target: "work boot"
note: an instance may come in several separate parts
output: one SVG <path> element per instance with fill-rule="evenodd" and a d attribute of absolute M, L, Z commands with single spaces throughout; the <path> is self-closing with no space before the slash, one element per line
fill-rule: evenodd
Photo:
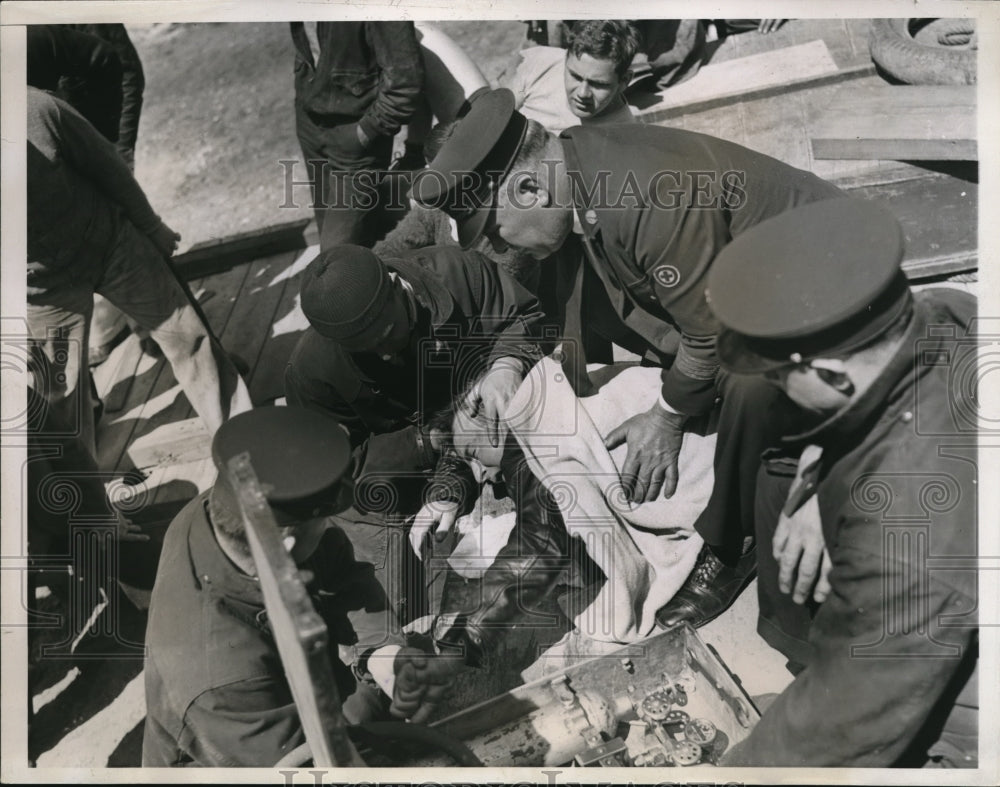
<path fill-rule="evenodd" d="M 756 574 L 756 547 L 752 548 L 739 559 L 735 566 L 726 566 L 706 544 L 700 552 L 695 566 L 688 578 L 672 599 L 656 613 L 656 623 L 663 628 L 671 628 L 686 621 L 696 628 L 703 626 L 727 610 Z"/>

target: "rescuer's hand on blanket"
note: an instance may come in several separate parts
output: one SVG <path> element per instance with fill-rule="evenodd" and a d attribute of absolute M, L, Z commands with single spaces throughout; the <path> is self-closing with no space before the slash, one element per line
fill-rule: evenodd
<path fill-rule="evenodd" d="M 655 500 L 662 490 L 664 498 L 670 498 L 676 490 L 678 475 L 677 460 L 682 444 L 684 415 L 666 411 L 657 403 L 649 410 L 631 417 L 606 436 L 605 445 L 609 452 L 626 442 L 628 447 L 627 457 L 621 473 L 622 481 L 630 501 L 636 504 Z"/>
<path fill-rule="evenodd" d="M 395 674 L 392 703 L 389 713 L 398 718 L 405 718 L 417 724 L 427 720 L 447 695 L 457 674 L 463 667 L 461 656 L 428 654 L 415 648 L 403 647 L 397 654 L 393 665 Z"/>

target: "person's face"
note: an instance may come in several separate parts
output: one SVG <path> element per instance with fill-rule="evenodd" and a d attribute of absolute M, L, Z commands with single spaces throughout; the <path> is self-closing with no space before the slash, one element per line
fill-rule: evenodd
<path fill-rule="evenodd" d="M 765 379 L 778 386 L 794 402 L 805 410 L 823 415 L 832 415 L 845 407 L 850 403 L 854 390 L 843 364 L 838 361 L 828 361 L 819 360 L 785 367 L 765 373 Z"/>
<path fill-rule="evenodd" d="M 300 565 L 308 559 L 316 550 L 328 525 L 329 521 L 326 517 L 319 517 L 291 524 L 282 525 L 279 521 L 280 534 L 283 544 L 296 564 Z"/>
<path fill-rule="evenodd" d="M 384 356 L 391 356 L 401 351 L 408 345 L 413 327 L 410 320 L 410 315 L 406 300 L 406 295 L 399 284 L 394 282 L 393 287 L 382 314 L 373 324 L 360 334 L 340 343 L 343 348 L 349 352 L 371 352 Z"/>
<path fill-rule="evenodd" d="M 459 456 L 468 461 L 478 482 L 496 480 L 500 473 L 500 466 L 506 435 L 506 426 L 501 421 L 499 438 L 497 447 L 491 445 L 484 420 L 474 417 L 463 408 L 458 407 L 452 425 L 454 447 Z"/>
<path fill-rule="evenodd" d="M 559 249 L 572 229 L 572 209 L 556 204 L 550 191 L 539 183 L 537 176 L 533 173 L 522 172 L 511 175 L 499 190 L 496 200 L 497 206 L 491 221 L 484 231 L 497 253 L 503 253 L 510 247 L 520 249 L 536 259 L 544 259 Z"/>
<path fill-rule="evenodd" d="M 619 76 L 612 61 L 608 59 L 598 59 L 586 53 L 579 56 L 568 52 L 565 65 L 565 87 L 568 103 L 573 114 L 580 118 L 592 118 L 602 114 L 620 94 L 625 84 L 625 79 Z"/>

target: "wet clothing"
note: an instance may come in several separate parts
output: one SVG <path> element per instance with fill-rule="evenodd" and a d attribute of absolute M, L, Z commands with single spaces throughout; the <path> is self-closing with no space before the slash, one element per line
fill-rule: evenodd
<path fill-rule="evenodd" d="M 149 612 L 145 671 L 147 714 L 143 746 L 143 767 L 196 766 L 274 766 L 283 756 L 306 740 L 267 618 L 259 581 L 239 571 L 220 548 L 208 517 L 208 491 L 195 498 L 177 515 L 166 534 Z M 371 594 L 372 566 L 357 560 L 348 539 L 338 527 L 329 528 L 314 555 L 302 566 L 315 574 L 309 589 L 315 608 L 328 627 L 331 645 L 353 643 L 357 638 L 348 620 L 349 610 L 385 608 L 384 600 Z M 355 677 L 332 648 L 330 658 L 341 700 L 355 692 Z"/>
<path fill-rule="evenodd" d="M 815 484 L 825 543 L 832 561 L 830 594 L 809 619 L 807 607 L 790 612 L 791 600 L 777 592 L 773 566 L 761 565 L 761 634 L 805 669 L 768 709 L 751 734 L 727 755 L 723 764 L 736 766 L 977 767 L 978 693 L 976 433 L 967 421 L 975 406 L 955 397 L 954 376 L 976 351 L 961 345 L 976 314 L 975 299 L 963 292 L 930 289 L 916 295 L 916 311 L 895 355 L 875 382 L 852 406 L 810 431 L 787 440 L 783 453 L 794 456 L 807 443 L 823 448 L 818 464 L 804 477 Z M 760 551 L 769 553 L 774 521 L 761 522 Z"/>

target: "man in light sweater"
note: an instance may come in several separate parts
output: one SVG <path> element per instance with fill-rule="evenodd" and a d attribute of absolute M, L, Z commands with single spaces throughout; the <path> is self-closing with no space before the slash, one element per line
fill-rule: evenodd
<path fill-rule="evenodd" d="M 162 349 L 192 406 L 212 434 L 227 417 L 252 407 L 245 383 L 202 321 L 167 262 L 180 238 L 154 211 L 115 147 L 69 105 L 44 91 L 27 88 L 27 319 L 30 336 L 48 358 L 54 372 L 37 388 L 64 421 L 72 425 L 90 451 L 95 450 L 87 351 L 94 292 L 101 293 L 150 332 Z"/>

